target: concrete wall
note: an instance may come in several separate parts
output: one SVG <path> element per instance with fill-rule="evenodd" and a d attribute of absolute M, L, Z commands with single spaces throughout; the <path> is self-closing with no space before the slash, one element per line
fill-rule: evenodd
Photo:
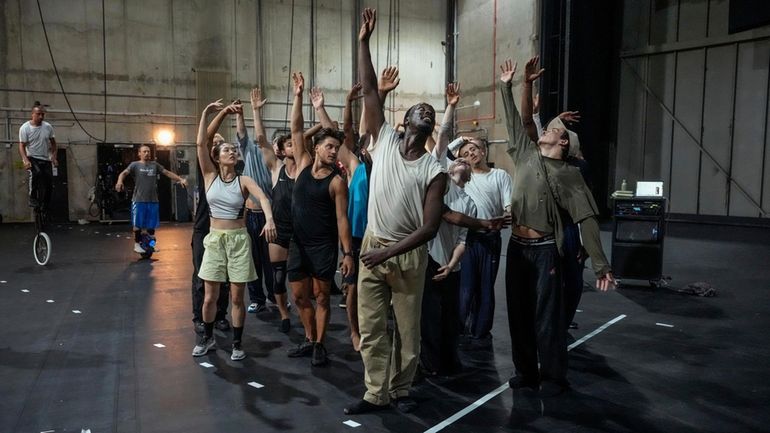
<path fill-rule="evenodd" d="M 663 180 L 671 212 L 686 214 L 749 217 L 765 216 L 770 207 L 770 155 L 767 138 L 770 49 L 770 26 L 728 36 L 728 0 L 639 0 L 624 2 L 624 17 L 620 75 L 616 171 L 615 185 L 619 186 L 622 179 L 626 179 L 632 187 L 637 180 Z"/>
<path fill-rule="evenodd" d="M 289 0 L 235 0 L 231 1 L 179 0 L 106 0 L 104 12 L 99 0 L 41 0 L 44 21 L 58 70 L 75 113 L 89 135 L 76 124 L 66 104 L 52 66 L 35 1 L 7 1 L 0 10 L 0 102 L 0 139 L 6 140 L 0 148 L 0 209 L 5 221 L 29 220 L 30 214 L 26 204 L 26 179 L 17 150 L 18 127 L 28 119 L 32 101 L 39 100 L 50 105 L 47 120 L 54 124 L 58 143 L 67 148 L 70 219 L 87 218 L 89 188 L 94 184 L 96 173 L 96 142 L 143 143 L 151 141 L 159 128 L 172 128 L 176 135 L 176 147 L 194 168 L 195 153 L 192 146 L 201 101 L 196 100 L 196 71 L 221 72 L 229 92 L 220 97 L 248 99 L 248 90 L 257 83 L 263 87 L 271 104 L 265 114 L 269 134 L 284 124 L 290 70 L 302 70 L 309 82 L 325 88 L 327 104 L 341 104 L 353 79 L 352 49 L 356 27 L 352 0 L 295 0 L 293 49 L 290 56 L 292 9 Z M 444 59 L 441 42 L 445 37 L 446 4 L 441 0 L 413 3 L 400 1 L 397 13 L 389 14 L 389 1 L 365 0 L 360 6 L 378 7 L 378 28 L 371 47 L 378 72 L 390 62 L 401 66 L 401 86 L 393 93 L 389 121 L 401 120 L 404 109 L 419 101 L 427 101 L 443 109 Z M 315 3 L 314 32 L 311 28 L 311 3 Z M 340 108 L 330 108 L 331 117 L 342 117 Z M 234 139 L 233 124 L 222 134 Z M 306 119 L 312 119 L 311 110 L 306 110 Z M 389 26 L 391 38 L 390 55 L 388 49 Z M 311 56 L 311 40 L 315 47 Z"/>
<path fill-rule="evenodd" d="M 460 130 L 480 130 L 461 134 L 486 136 L 491 140 L 508 140 L 504 113 L 498 87 L 499 66 L 508 57 L 519 63 L 519 68 L 514 80 L 514 98 L 518 101 L 522 79 L 523 66 L 530 57 L 536 53 L 538 44 L 537 0 L 458 0 L 458 44 L 457 79 L 461 83 L 462 99 L 458 106 L 471 106 L 477 99 L 481 104 L 479 108 L 466 108 L 459 111 L 457 115 Z M 490 145 L 489 158 L 497 167 L 512 171 L 512 162 L 506 151 L 506 143 Z"/>

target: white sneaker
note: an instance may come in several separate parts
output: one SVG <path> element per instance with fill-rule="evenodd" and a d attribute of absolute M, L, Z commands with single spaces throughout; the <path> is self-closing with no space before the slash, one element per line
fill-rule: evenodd
<path fill-rule="evenodd" d="M 216 344 L 215 340 L 213 336 L 208 338 L 204 336 L 201 336 L 198 342 L 194 348 L 192 352 L 192 356 L 196 357 L 203 356 L 207 354 L 210 349 L 215 349 Z"/>
<path fill-rule="evenodd" d="M 232 347 L 231 360 L 236 361 L 242 360 L 245 359 L 246 355 L 244 350 L 242 349 L 240 345 L 235 345 L 235 343 Z"/>
<path fill-rule="evenodd" d="M 143 254 L 147 252 L 141 247 L 139 243 L 135 243 L 134 248 L 134 252 L 141 254 Z"/>

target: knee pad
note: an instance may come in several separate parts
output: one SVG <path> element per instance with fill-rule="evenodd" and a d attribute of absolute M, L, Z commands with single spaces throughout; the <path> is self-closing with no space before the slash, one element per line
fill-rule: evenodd
<path fill-rule="evenodd" d="M 273 292 L 276 294 L 285 294 L 287 290 L 286 287 L 286 278 L 287 274 L 286 270 L 287 266 L 287 261 L 281 261 L 279 262 L 273 262 L 272 264 L 274 281 Z"/>

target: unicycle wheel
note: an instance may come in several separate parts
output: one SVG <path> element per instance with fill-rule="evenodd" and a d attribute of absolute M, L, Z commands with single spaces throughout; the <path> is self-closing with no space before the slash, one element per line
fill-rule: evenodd
<path fill-rule="evenodd" d="M 50 238 L 47 234 L 43 232 L 39 232 L 35 237 L 33 244 L 33 253 L 36 261 L 39 265 L 44 266 L 49 262 L 51 256 L 52 250 L 52 244 Z"/>

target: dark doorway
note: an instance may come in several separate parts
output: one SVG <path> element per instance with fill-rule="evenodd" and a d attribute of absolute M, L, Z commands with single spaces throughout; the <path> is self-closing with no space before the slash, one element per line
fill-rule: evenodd
<path fill-rule="evenodd" d="M 580 111 L 582 121 L 571 128 L 579 134 L 582 153 L 589 166 L 588 182 L 602 214 L 609 215 L 610 176 L 614 177 L 614 155 L 617 105 L 616 101 L 622 17 L 622 3 L 614 0 L 541 0 L 543 15 L 541 19 L 543 39 L 541 45 L 541 64 L 546 70 L 541 83 L 541 120 L 545 123 L 564 110 Z"/>
<path fill-rule="evenodd" d="M 69 222 L 68 187 L 67 154 L 66 149 L 59 148 L 57 151 L 57 158 L 58 166 L 56 170 L 56 174 L 53 179 L 53 191 L 50 204 L 49 215 L 52 222 Z"/>
<path fill-rule="evenodd" d="M 101 221 L 118 222 L 129 222 L 131 218 L 131 201 L 134 189 L 134 180 L 132 176 L 127 176 L 124 182 L 125 190 L 119 193 L 115 191 L 115 184 L 120 173 L 132 162 L 138 159 L 139 144 L 99 144 L 97 150 L 97 157 L 98 167 L 96 183 L 96 194 L 98 206 L 99 217 Z M 171 185 L 169 179 L 159 174 L 158 191 L 160 221 L 171 221 Z M 149 144 L 155 159 L 165 168 L 170 168 L 170 151 L 166 150 L 156 151 L 155 145 Z"/>

